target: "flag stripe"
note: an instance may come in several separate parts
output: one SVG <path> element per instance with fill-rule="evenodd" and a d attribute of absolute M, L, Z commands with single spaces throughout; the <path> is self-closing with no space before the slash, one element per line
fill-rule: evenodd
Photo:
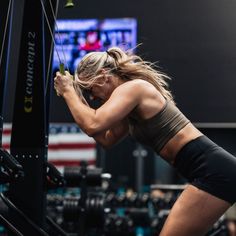
<path fill-rule="evenodd" d="M 80 149 L 82 150 L 73 151 L 75 150 L 71 151 L 66 150 L 54 151 L 49 150 L 48 153 L 48 155 L 49 159 L 53 160 L 57 159 L 60 160 L 64 158 L 69 158 L 74 160 L 89 159 L 94 159 L 94 150 L 86 149 Z"/>

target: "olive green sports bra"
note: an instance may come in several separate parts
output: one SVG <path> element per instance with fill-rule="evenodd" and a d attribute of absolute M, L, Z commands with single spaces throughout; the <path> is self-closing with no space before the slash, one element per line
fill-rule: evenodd
<path fill-rule="evenodd" d="M 190 122 L 175 105 L 172 101 L 167 101 L 165 105 L 162 110 L 152 117 L 144 120 L 138 120 L 134 118 L 129 117 L 129 132 L 131 136 L 141 143 L 152 147 L 155 151 L 155 152 L 159 154 L 161 150 L 164 146 L 173 136 Z"/>

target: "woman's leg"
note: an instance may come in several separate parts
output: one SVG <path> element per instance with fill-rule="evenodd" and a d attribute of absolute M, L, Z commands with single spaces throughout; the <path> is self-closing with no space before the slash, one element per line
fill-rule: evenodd
<path fill-rule="evenodd" d="M 183 192 L 178 199 L 174 205 L 168 217 L 160 234 L 160 236 L 201 236 L 205 235 L 210 228 L 224 213 L 230 206 L 229 203 L 214 196 L 197 188 L 190 184 Z"/>

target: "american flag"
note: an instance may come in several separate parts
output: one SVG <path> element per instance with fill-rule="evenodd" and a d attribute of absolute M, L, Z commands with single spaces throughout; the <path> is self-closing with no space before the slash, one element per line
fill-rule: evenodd
<path fill-rule="evenodd" d="M 68 166 L 75 165 L 79 165 L 81 161 L 85 161 L 89 165 L 95 165 L 96 157 L 96 144 L 93 138 L 90 137 L 83 133 L 77 125 L 73 123 L 51 123 L 49 127 L 49 132 L 48 155 L 48 161 L 58 167 Z M 2 140 L 3 148 L 9 151 L 10 147 L 11 129 L 12 125 L 9 123 L 4 123 L 3 128 L 3 133 Z"/>

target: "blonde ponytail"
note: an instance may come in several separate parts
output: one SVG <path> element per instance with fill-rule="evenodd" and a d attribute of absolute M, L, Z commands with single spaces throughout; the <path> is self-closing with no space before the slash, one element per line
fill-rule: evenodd
<path fill-rule="evenodd" d="M 109 73 L 113 74 L 124 80 L 129 80 L 140 79 L 145 80 L 152 84 L 166 99 L 173 101 L 173 97 L 171 93 L 168 88 L 167 80 L 170 80 L 170 77 L 164 73 L 158 70 L 155 64 L 144 60 L 140 57 L 130 52 L 126 52 L 121 49 L 117 47 L 113 47 L 104 52 L 92 52 L 86 55 L 80 62 L 76 71 L 77 76 L 77 82 L 83 88 L 88 88 L 97 82 L 97 80 L 101 75 L 101 69 L 107 69 Z"/>

